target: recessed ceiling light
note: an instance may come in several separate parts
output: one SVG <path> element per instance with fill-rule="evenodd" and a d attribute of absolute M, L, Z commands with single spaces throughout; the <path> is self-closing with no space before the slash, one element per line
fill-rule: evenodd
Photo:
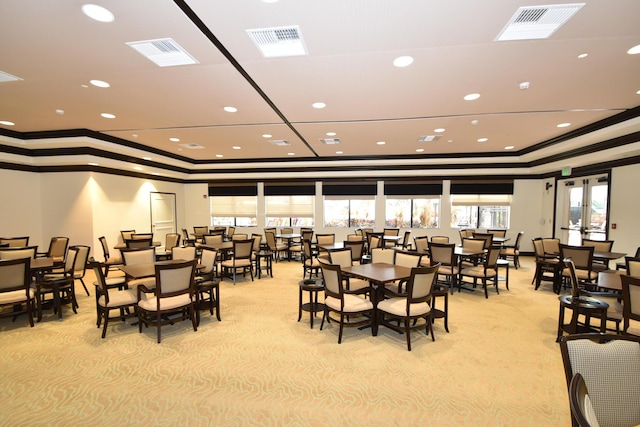
<path fill-rule="evenodd" d="M 110 87 L 110 84 L 107 82 L 99 80 L 90 80 L 90 83 L 95 86 L 98 87 L 102 88 L 106 88 Z"/>
<path fill-rule="evenodd" d="M 168 139 L 172 142 L 180 142 L 180 138 L 172 137 Z"/>
<path fill-rule="evenodd" d="M 271 138 L 272 138 L 272 135 L 270 134 L 263 134 L 262 137 L 264 138 L 268 138 L 266 139 Z"/>
<path fill-rule="evenodd" d="M 485 137 L 477 139 L 477 142 L 484 142 L 488 141 L 488 138 Z"/>
<path fill-rule="evenodd" d="M 239 146 L 233 146 L 232 149 L 236 150 L 240 150 L 242 148 Z"/>
<path fill-rule="evenodd" d="M 336 151 L 336 154 L 343 154 L 343 151 Z"/>
<path fill-rule="evenodd" d="M 562 128 L 567 127 L 571 125 L 571 123 L 561 123 L 557 125 L 558 128 Z"/>
<path fill-rule="evenodd" d="M 511 145 L 507 146 L 505 146 L 504 149 L 507 150 L 511 150 L 515 147 Z"/>
<path fill-rule="evenodd" d="M 524 90 L 529 89 L 530 85 L 530 82 L 522 82 L 519 84 L 519 88 L 522 90 Z"/>
<path fill-rule="evenodd" d="M 416 149 L 416 152 L 424 152 L 424 149 L 422 148 L 418 148 L 420 149 Z"/>
<path fill-rule="evenodd" d="M 93 166 L 98 166 L 99 164 L 94 162 L 90 162 L 89 164 L 88 162 L 88 165 Z"/>
<path fill-rule="evenodd" d="M 433 132 L 440 133 L 441 133 L 445 131 L 445 128 L 437 128 L 433 130 L 435 131 Z"/>
<path fill-rule="evenodd" d="M 329 136 L 335 136 L 336 134 L 336 132 L 327 132 L 326 135 Z"/>
<path fill-rule="evenodd" d="M 578 55 L 578 58 L 581 59 L 586 58 L 588 55 L 588 53 L 582 53 Z"/>
<path fill-rule="evenodd" d="M 317 109 L 321 109 L 326 107 L 326 104 L 322 102 L 316 102 L 312 104 L 312 107 Z"/>
<path fill-rule="evenodd" d="M 627 53 L 631 55 L 640 54 L 640 45 L 636 45 L 628 50 Z"/>
<path fill-rule="evenodd" d="M 133 139 L 134 138 L 138 138 L 138 134 L 132 134 Z"/>
<path fill-rule="evenodd" d="M 108 113 L 101 113 L 101 115 L 103 118 L 114 119 L 116 116 L 114 114 Z"/>
<path fill-rule="evenodd" d="M 635 93 L 638 94 L 640 95 L 640 90 L 639 90 Z"/>
<path fill-rule="evenodd" d="M 143 160 L 149 161 L 153 159 L 150 157 L 143 157 Z"/>
<path fill-rule="evenodd" d="M 153 172 L 152 175 L 159 176 L 161 176 L 161 174 L 156 172 Z"/>
<path fill-rule="evenodd" d="M 477 120 L 472 120 L 471 123 L 474 127 L 475 126 L 480 122 Z"/>
<path fill-rule="evenodd" d="M 224 111 L 228 112 L 233 113 L 238 111 L 237 108 L 230 106 L 226 106 L 225 108 L 224 106 Z"/>
<path fill-rule="evenodd" d="M 393 65 L 397 67 L 405 67 L 410 65 L 414 62 L 414 58 L 410 56 L 402 56 L 397 58 L 393 60 Z"/>
<path fill-rule="evenodd" d="M 114 22 L 115 18 L 112 12 L 105 8 L 94 4 L 85 4 L 80 8 L 84 14 L 92 19 L 102 22 Z"/>
<path fill-rule="evenodd" d="M 143 170 L 143 168 L 139 166 L 137 166 L 133 168 L 134 170 L 141 171 Z"/>
<path fill-rule="evenodd" d="M 375 143 L 378 145 L 384 145 L 387 143 L 384 141 L 379 141 Z"/>
<path fill-rule="evenodd" d="M 293 156 L 296 154 L 292 152 L 290 152 L 286 154 L 289 156 Z"/>
<path fill-rule="evenodd" d="M 56 109 L 55 112 L 58 115 L 64 115 L 65 111 L 64 113 L 64 110 L 60 109 Z"/>
<path fill-rule="evenodd" d="M 480 94 L 476 93 L 472 93 L 464 96 L 464 100 L 470 101 L 471 100 L 475 100 L 479 98 L 480 96 Z"/>
<path fill-rule="evenodd" d="M 219 158 L 225 157 L 221 154 L 215 154 L 217 155 L 214 157 Z"/>

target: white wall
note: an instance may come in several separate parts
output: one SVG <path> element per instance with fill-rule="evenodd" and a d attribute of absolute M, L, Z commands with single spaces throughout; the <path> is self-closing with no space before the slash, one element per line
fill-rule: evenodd
<path fill-rule="evenodd" d="M 0 169 L 0 236 L 5 237 L 30 236 L 30 244 L 42 246 L 42 217 L 44 209 L 42 203 L 40 182 L 41 178 L 39 174 L 25 172 Z M 47 249 L 49 239 L 47 236 Z"/>
<path fill-rule="evenodd" d="M 609 238 L 615 241 L 613 248 L 614 251 L 624 252 L 632 256 L 640 245 L 640 200 L 637 196 L 639 192 L 637 179 L 640 175 L 640 165 L 633 165 L 613 169 L 610 184 L 611 190 L 609 226 Z M 616 229 L 612 229 L 613 224 L 616 224 Z"/>

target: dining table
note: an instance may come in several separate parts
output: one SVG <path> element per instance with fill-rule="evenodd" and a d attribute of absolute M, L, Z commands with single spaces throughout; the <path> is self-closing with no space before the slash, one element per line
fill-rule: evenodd
<path fill-rule="evenodd" d="M 127 247 L 126 243 L 122 242 L 124 243 L 119 243 L 114 246 L 114 249 L 118 250 L 122 249 L 126 249 Z M 162 242 L 158 241 L 152 241 L 152 246 L 154 247 L 158 247 L 162 246 Z"/>
<path fill-rule="evenodd" d="M 151 263 L 143 263 L 124 265 L 120 266 L 119 269 L 124 272 L 127 277 L 132 280 L 137 279 L 146 278 L 155 276 L 155 265 L 163 265 L 175 263 L 180 262 L 184 262 L 184 260 L 179 259 L 177 260 L 170 260 L 158 261 Z M 196 264 L 196 270 L 206 267 L 201 264 Z"/>
<path fill-rule="evenodd" d="M 282 234 L 277 234 L 274 236 L 278 239 L 284 240 L 286 242 L 287 248 L 287 260 L 291 262 L 292 256 L 292 254 L 290 249 L 294 240 L 302 238 L 302 234 L 298 233 L 280 233 Z"/>
<path fill-rule="evenodd" d="M 382 300 L 385 283 L 408 279 L 411 274 L 411 268 L 387 263 L 370 263 L 366 264 L 362 264 L 341 268 L 342 275 L 362 279 L 368 281 L 370 285 L 370 296 L 374 309 L 372 324 L 372 335 L 377 336 L 379 321 L 379 316 L 377 308 L 378 301 Z"/>

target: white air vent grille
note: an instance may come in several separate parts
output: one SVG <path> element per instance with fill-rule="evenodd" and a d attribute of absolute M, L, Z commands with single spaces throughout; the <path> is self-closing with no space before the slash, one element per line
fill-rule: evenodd
<path fill-rule="evenodd" d="M 181 146 L 188 149 L 204 149 L 205 147 L 195 143 L 190 143 L 186 144 L 180 144 L 180 146 Z"/>
<path fill-rule="evenodd" d="M 564 4 L 541 6 L 529 6 L 521 7 L 517 10 L 497 37 L 495 41 L 538 39 L 544 39 L 549 37 L 585 5 L 585 3 L 576 3 L 574 4 Z"/>
<path fill-rule="evenodd" d="M 320 139 L 320 140 L 323 144 L 330 145 L 335 145 L 340 144 L 340 139 L 336 138 L 327 138 L 325 139 Z"/>
<path fill-rule="evenodd" d="M 278 27 L 246 30 L 247 34 L 261 52 L 264 57 L 281 57 L 307 55 L 307 53 L 299 26 L 290 26 L 286 27 Z"/>
<path fill-rule="evenodd" d="M 284 140 L 269 140 L 270 143 L 277 146 L 289 146 L 292 144 L 288 141 Z"/>
<path fill-rule="evenodd" d="M 429 142 L 436 141 L 441 138 L 441 135 L 422 135 L 424 136 L 420 136 L 418 139 L 419 142 Z"/>
<path fill-rule="evenodd" d="M 176 42 L 173 39 L 168 38 L 164 39 L 160 39 L 125 43 L 161 67 L 194 64 L 199 63 Z"/>
<path fill-rule="evenodd" d="M 0 83 L 3 82 L 19 81 L 23 79 L 2 71 L 0 71 Z"/>

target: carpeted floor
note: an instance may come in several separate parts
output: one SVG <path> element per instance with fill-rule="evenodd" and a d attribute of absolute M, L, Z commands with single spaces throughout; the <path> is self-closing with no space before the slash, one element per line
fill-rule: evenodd
<path fill-rule="evenodd" d="M 550 426 L 571 425 L 560 351 L 555 341 L 558 311 L 558 299 L 548 286 L 534 292 L 532 284 L 533 260 L 524 258 L 520 270 L 511 269 L 510 291 L 502 283 L 499 296 L 492 290 L 487 300 L 481 291 L 456 293 L 450 299 L 450 333 L 445 332 L 441 320 L 435 321 L 435 343 L 422 332 L 412 334 L 412 352 L 407 351 L 404 336 L 381 326 L 378 337 L 372 337 L 369 330 L 345 329 L 342 345 L 338 343 L 335 323 L 319 331 L 319 322 L 310 330 L 308 313 L 298 322 L 298 284 L 303 272 L 299 262 L 274 262 L 274 278 L 244 279 L 234 286 L 228 279 L 221 284 L 222 323 L 204 312 L 197 333 L 187 321 L 163 328 L 163 342 L 157 345 L 155 329 L 139 330 L 129 322 L 112 324 L 104 341 L 95 325 L 95 296 L 86 297 L 81 286 L 77 290 L 80 307 L 78 315 L 64 307 L 64 321 L 58 322 L 51 311 L 31 329 L 23 315 L 15 321 L 0 318 L 0 426 L 123 426 L 127 425 L 288 426 Z"/>

